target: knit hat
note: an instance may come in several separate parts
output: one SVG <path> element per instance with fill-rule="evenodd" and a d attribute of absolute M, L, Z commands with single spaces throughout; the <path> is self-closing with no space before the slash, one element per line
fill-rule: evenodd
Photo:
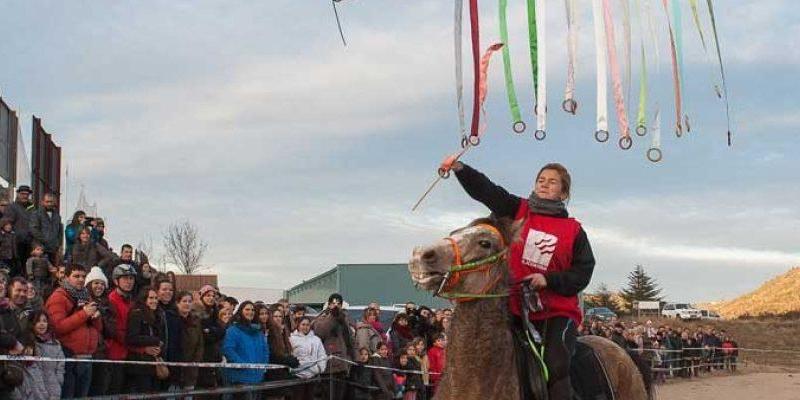
<path fill-rule="evenodd" d="M 107 278 L 100 267 L 94 266 L 87 275 L 85 281 L 85 286 L 88 287 L 92 281 L 99 280 L 101 281 L 106 285 L 104 286 L 109 287 Z"/>
<path fill-rule="evenodd" d="M 211 291 L 215 293 L 219 292 L 211 285 L 207 284 L 201 287 L 199 291 L 200 297 L 203 297 L 207 292 Z"/>

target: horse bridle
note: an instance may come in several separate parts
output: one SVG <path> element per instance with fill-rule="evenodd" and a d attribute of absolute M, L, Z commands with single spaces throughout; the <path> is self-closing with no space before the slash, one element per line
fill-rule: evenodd
<path fill-rule="evenodd" d="M 507 253 L 507 249 L 503 236 L 497 228 L 488 224 L 479 224 L 474 226 L 485 228 L 493 232 L 498 238 L 501 245 L 502 249 L 496 253 L 487 257 L 466 263 L 463 263 L 460 249 L 454 238 L 451 236 L 445 238 L 451 245 L 455 259 L 455 264 L 451 265 L 440 285 L 433 295 L 457 302 L 465 302 L 479 299 L 508 297 L 510 293 L 490 293 L 497 285 L 500 281 L 503 275 L 501 274 L 493 280 L 487 283 L 479 293 L 467 293 L 451 292 L 452 288 L 462 279 L 462 274 L 477 272 L 484 272 L 488 274 L 493 268 L 501 265 L 502 261 L 506 259 Z"/>

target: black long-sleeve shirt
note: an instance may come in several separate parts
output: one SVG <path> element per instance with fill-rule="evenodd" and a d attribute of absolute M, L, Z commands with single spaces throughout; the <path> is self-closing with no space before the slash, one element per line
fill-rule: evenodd
<path fill-rule="evenodd" d="M 497 217 L 515 218 L 521 202 L 526 200 L 518 196 L 511 194 L 500 186 L 495 184 L 482 173 L 467 165 L 462 163 L 463 168 L 455 173 L 458 180 L 469 196 L 485 205 Z M 581 228 L 574 242 L 573 249 L 572 266 L 562 271 L 547 272 L 545 276 L 547 283 L 547 287 L 562 296 L 573 296 L 588 286 L 595 266 L 595 261 L 592 250 L 585 231 Z M 567 218 L 568 214 L 565 209 L 563 214 L 553 216 L 560 218 Z"/>

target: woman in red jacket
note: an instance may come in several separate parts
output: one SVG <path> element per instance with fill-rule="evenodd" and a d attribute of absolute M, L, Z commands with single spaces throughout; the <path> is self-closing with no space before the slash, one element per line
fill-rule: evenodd
<path fill-rule="evenodd" d="M 451 166 L 463 188 L 471 197 L 487 206 L 496 217 L 507 217 L 523 223 L 519 239 L 510 245 L 508 261 L 510 276 L 510 310 L 517 318 L 517 325 L 523 327 L 522 287 L 525 282 L 538 292 L 542 310 L 525 315 L 543 337 L 544 359 L 549 371 L 548 390 L 550 400 L 568 400 L 572 398 L 569 373 L 571 356 L 574 350 L 577 329 L 582 320 L 577 294 L 588 285 L 595 265 L 595 261 L 588 239 L 579 222 L 567 215 L 566 202 L 570 197 L 571 178 L 566 168 L 560 164 L 553 163 L 543 166 L 537 175 L 532 193 L 526 198 L 515 196 L 493 183 L 485 175 L 458 161 Z M 526 386 L 526 391 L 535 389 Z"/>

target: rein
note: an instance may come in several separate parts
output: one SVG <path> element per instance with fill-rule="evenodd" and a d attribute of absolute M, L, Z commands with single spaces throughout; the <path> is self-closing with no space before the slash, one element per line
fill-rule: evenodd
<path fill-rule="evenodd" d="M 440 286 L 434 294 L 436 296 L 448 299 L 457 302 L 466 302 L 479 299 L 508 297 L 510 293 L 490 293 L 497 286 L 503 276 L 501 275 L 490 281 L 477 293 L 470 293 L 452 292 L 453 287 L 461 281 L 463 274 L 478 272 L 483 272 L 487 275 L 493 268 L 501 265 L 502 261 L 506 259 L 507 253 L 507 249 L 501 233 L 493 226 L 486 224 L 481 224 L 476 226 L 487 228 L 497 234 L 503 249 L 496 253 L 487 257 L 466 263 L 463 263 L 461 251 L 456 242 L 451 236 L 444 239 L 451 243 L 455 258 L 455 264 L 451 265 Z"/>

